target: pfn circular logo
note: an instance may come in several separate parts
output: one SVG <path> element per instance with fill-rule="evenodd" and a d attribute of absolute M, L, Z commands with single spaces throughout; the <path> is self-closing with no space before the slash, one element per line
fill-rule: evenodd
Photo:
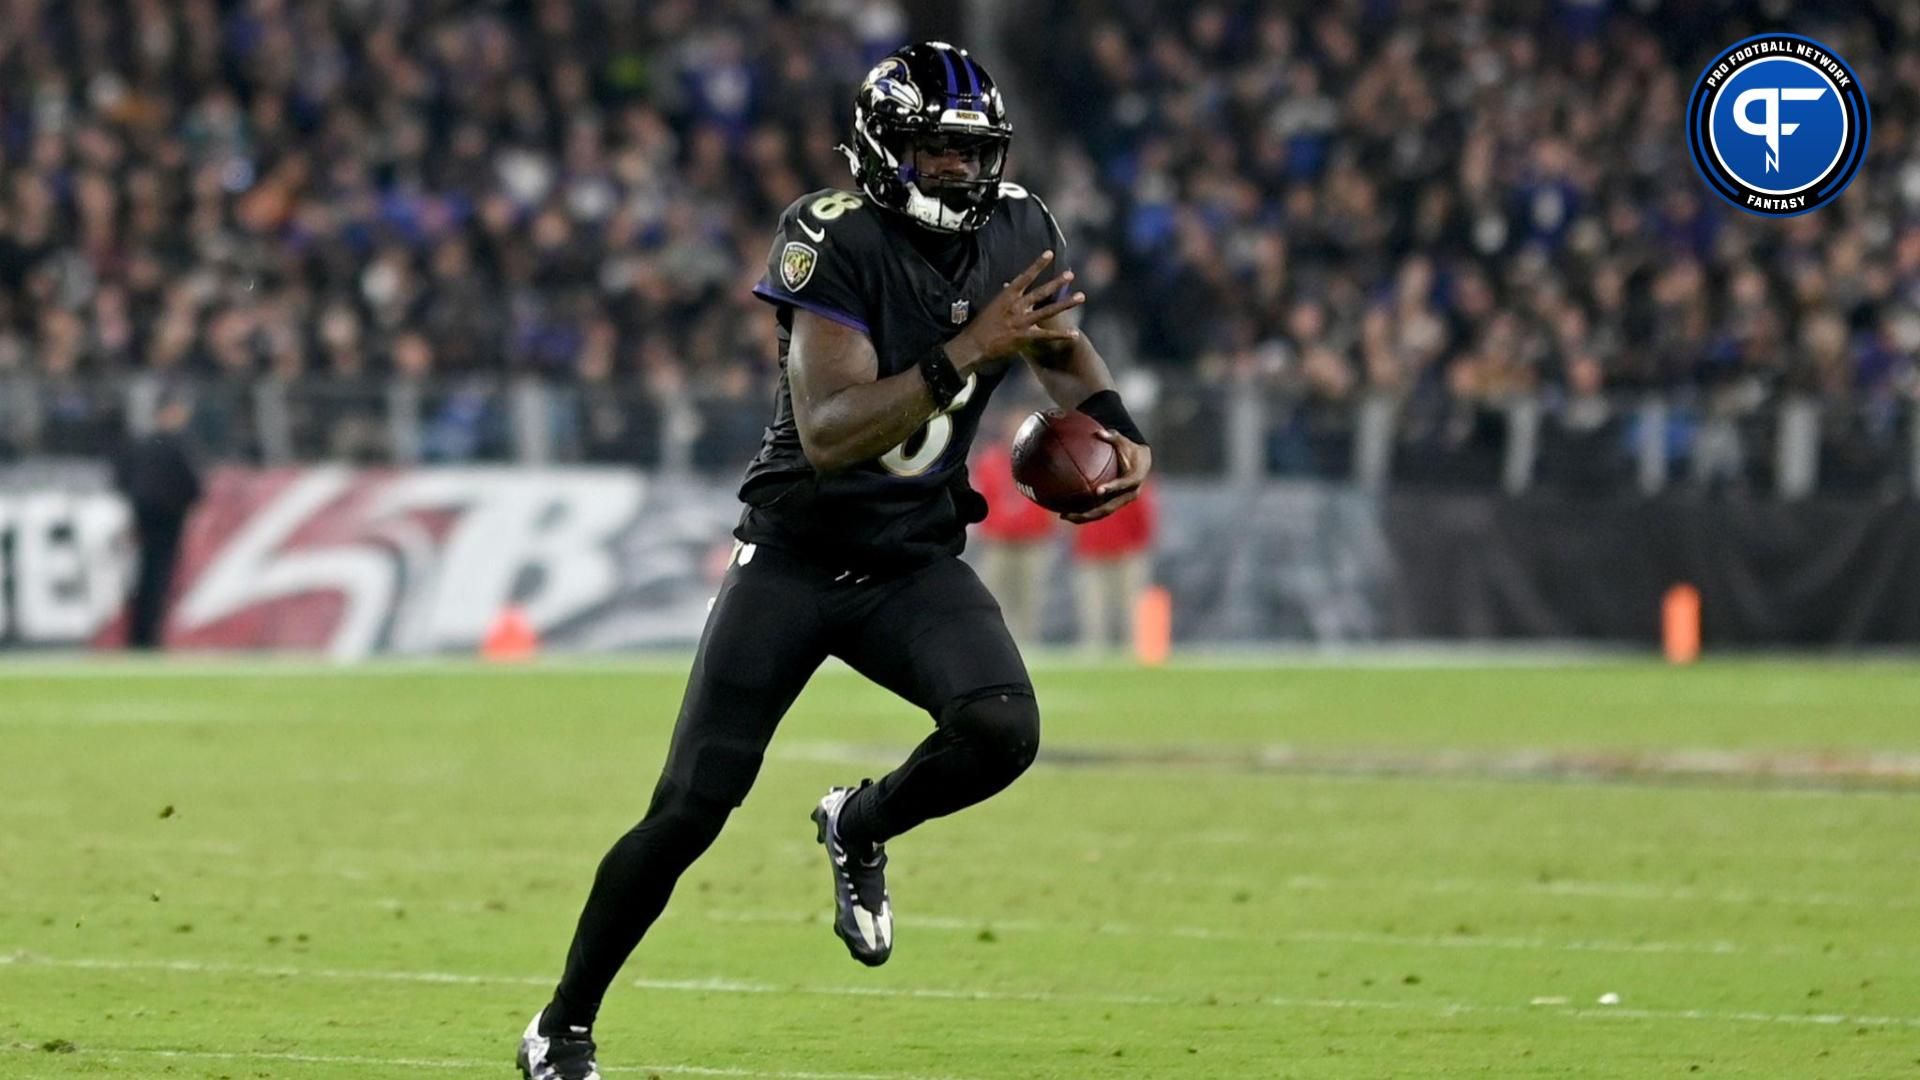
<path fill-rule="evenodd" d="M 1854 178 L 1866 153 L 1871 123 L 1866 97 L 1850 66 L 1824 44 L 1797 34 L 1765 34 L 1739 41 L 1716 56 L 1700 75 L 1688 104 L 1688 136 L 1694 164 L 1710 188 L 1733 205 L 1757 215 L 1787 217 L 1809 212 L 1835 199 Z"/>

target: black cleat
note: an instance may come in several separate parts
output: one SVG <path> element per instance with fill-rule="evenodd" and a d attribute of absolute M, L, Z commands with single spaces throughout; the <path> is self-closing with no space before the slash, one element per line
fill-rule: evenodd
<path fill-rule="evenodd" d="M 567 1033 L 550 1036 L 541 1033 L 540 1026 L 543 1011 L 535 1016 L 523 1035 L 517 1055 L 517 1062 L 524 1080 L 602 1080 L 595 1058 L 596 1046 L 587 1028 L 570 1028 Z"/>
<path fill-rule="evenodd" d="M 890 957 L 893 935 L 891 908 L 885 882 L 886 857 L 883 846 L 875 844 L 864 858 L 852 856 L 839 840 L 837 828 L 840 809 L 855 789 L 835 787 L 821 800 L 810 815 L 817 827 L 817 840 L 827 849 L 835 890 L 836 914 L 834 929 L 855 959 L 868 966 L 882 965 Z"/>

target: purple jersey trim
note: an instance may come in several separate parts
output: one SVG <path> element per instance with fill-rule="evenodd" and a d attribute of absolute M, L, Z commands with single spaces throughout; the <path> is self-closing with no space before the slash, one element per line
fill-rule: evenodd
<path fill-rule="evenodd" d="M 772 304 L 789 306 L 805 310 L 870 336 L 871 331 L 867 323 L 847 313 L 812 300 L 801 298 L 777 289 L 763 281 L 756 284 L 752 290 L 754 295 Z"/>

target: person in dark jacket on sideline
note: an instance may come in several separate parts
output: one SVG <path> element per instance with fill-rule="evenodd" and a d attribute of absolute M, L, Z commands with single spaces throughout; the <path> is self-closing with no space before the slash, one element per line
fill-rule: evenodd
<path fill-rule="evenodd" d="M 191 417 L 191 403 L 183 395 L 169 394 L 156 412 L 154 432 L 127 442 L 113 462 L 115 485 L 130 504 L 138 553 L 137 574 L 130 602 L 127 642 L 129 648 L 152 649 L 161 646 L 168 600 L 182 536 L 191 509 L 203 493 L 200 477 L 187 448 L 184 432 Z"/>

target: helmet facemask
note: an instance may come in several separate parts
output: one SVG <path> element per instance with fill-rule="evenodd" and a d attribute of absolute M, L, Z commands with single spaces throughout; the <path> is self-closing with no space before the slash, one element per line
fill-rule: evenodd
<path fill-rule="evenodd" d="M 999 197 L 999 186 L 1005 163 L 1008 139 L 997 135 L 937 131 L 909 137 L 893 152 L 900 164 L 900 178 L 908 186 L 906 214 L 932 230 L 947 232 L 973 231 L 986 221 Z"/>

